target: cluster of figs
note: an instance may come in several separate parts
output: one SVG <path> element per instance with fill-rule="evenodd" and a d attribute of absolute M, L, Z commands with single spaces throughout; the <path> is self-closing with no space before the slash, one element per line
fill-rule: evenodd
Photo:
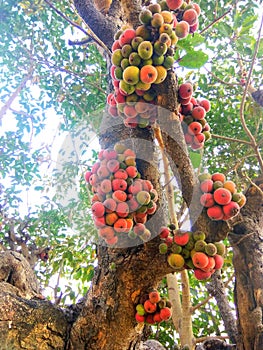
<path fill-rule="evenodd" d="M 161 297 L 159 292 L 155 288 L 148 293 L 146 293 L 140 296 L 136 304 L 136 309 L 135 318 L 138 323 L 144 323 L 152 325 L 167 321 L 171 318 L 172 314 L 171 303 L 167 298 Z"/>
<path fill-rule="evenodd" d="M 185 139 L 186 143 L 194 150 L 200 149 L 204 147 L 204 143 L 211 138 L 210 127 L 206 119 L 206 113 L 210 111 L 211 106 L 209 100 L 205 99 L 199 100 L 193 97 L 193 87 L 190 82 L 186 82 L 179 86 L 178 94 L 180 105 L 179 112 Z"/>
<path fill-rule="evenodd" d="M 206 242 L 206 236 L 204 232 L 198 231 L 185 231 L 180 229 L 176 229 L 174 224 L 167 226 L 169 227 L 164 226 L 160 228 L 159 236 L 162 241 L 159 246 L 159 250 L 161 254 L 166 254 L 168 263 L 174 270 L 179 271 L 185 269 L 189 269 L 193 270 L 195 278 L 199 280 L 205 280 L 211 277 L 211 276 L 216 270 L 221 269 L 224 263 L 224 258 L 226 250 L 223 242 Z"/>
<path fill-rule="evenodd" d="M 109 246 L 117 245 L 122 239 L 124 242 L 128 239 L 137 239 L 144 242 L 151 239 L 151 232 L 146 228 L 145 224 L 149 217 L 155 213 L 157 206 L 158 195 L 152 184 L 149 180 L 142 179 L 136 165 L 136 155 L 134 151 L 123 144 L 119 143 L 112 148 L 103 149 L 99 152 L 97 161 L 90 170 L 86 172 L 85 177 L 89 187 L 93 194 L 91 210 L 95 226 L 98 230 L 99 237 L 103 239 Z"/>
<path fill-rule="evenodd" d="M 246 196 L 242 192 L 238 192 L 236 184 L 232 180 L 227 180 L 225 174 L 217 172 L 213 174 L 205 173 L 199 175 L 200 187 L 202 194 L 200 198 L 201 204 L 206 208 L 208 217 L 212 220 L 221 220 L 226 221 L 234 217 L 239 214 L 241 208 L 245 205 L 246 201 Z"/>
<path fill-rule="evenodd" d="M 139 15 L 140 24 L 136 29 L 128 27 L 124 27 L 115 34 L 115 40 L 112 46 L 112 54 L 111 61 L 112 65 L 110 70 L 114 92 L 109 94 L 107 100 L 109 113 L 114 117 L 121 117 L 126 127 L 134 128 L 136 127 L 145 128 L 150 126 L 156 121 L 157 115 L 157 111 L 155 107 L 157 101 L 156 86 L 164 81 L 167 75 L 167 71 L 173 67 L 174 61 L 174 56 L 177 42 L 185 37 L 190 33 L 194 33 L 198 27 L 198 17 L 200 14 L 200 8 L 198 4 L 189 2 L 189 4 L 181 0 L 168 0 L 157 3 L 151 4 L 144 8 Z"/>

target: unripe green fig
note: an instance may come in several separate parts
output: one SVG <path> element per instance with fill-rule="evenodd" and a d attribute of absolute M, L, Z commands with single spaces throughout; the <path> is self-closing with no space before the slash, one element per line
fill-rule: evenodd
<path fill-rule="evenodd" d="M 165 59 L 163 55 L 159 56 L 157 55 L 153 55 L 152 60 L 153 64 L 156 66 L 161 65 L 163 64 Z"/>
<path fill-rule="evenodd" d="M 123 77 L 123 69 L 120 67 L 116 67 L 116 69 L 114 71 L 114 75 L 117 80 L 121 80 Z"/>
<path fill-rule="evenodd" d="M 140 68 L 141 67 L 142 67 L 146 65 L 153 65 L 153 59 L 152 58 L 145 60 L 141 60 Z"/>
<path fill-rule="evenodd" d="M 206 242 L 202 240 L 199 240 L 195 242 L 194 250 L 198 252 L 203 252 L 205 251 L 205 247 L 207 244 Z"/>
<path fill-rule="evenodd" d="M 124 58 L 128 58 L 130 54 L 132 51 L 132 46 L 128 44 L 125 44 L 121 49 L 122 55 Z"/>
<path fill-rule="evenodd" d="M 142 316 L 145 315 L 146 312 L 145 311 L 143 304 L 139 304 L 136 306 L 136 310 L 138 314 Z"/>
<path fill-rule="evenodd" d="M 132 231 L 129 231 L 128 236 L 130 239 L 134 239 L 138 237 L 137 236 L 134 231 L 130 230 Z"/>
<path fill-rule="evenodd" d="M 163 66 L 168 70 L 172 68 L 174 63 L 174 58 L 171 56 L 166 56 L 163 63 Z"/>
<path fill-rule="evenodd" d="M 165 54 L 167 51 L 167 45 L 164 43 L 159 42 L 161 41 L 156 41 L 154 44 L 154 53 L 157 55 L 162 56 L 160 55 L 165 55 Z"/>
<path fill-rule="evenodd" d="M 225 255 L 226 251 L 226 250 L 225 246 L 223 242 L 215 242 L 214 245 L 216 246 L 217 250 L 217 254 L 223 256 Z"/>
<path fill-rule="evenodd" d="M 135 66 L 128 66 L 123 72 L 123 79 L 126 83 L 131 85 L 135 85 L 139 82 L 139 78 L 140 72 L 139 68 Z"/>
<path fill-rule="evenodd" d="M 190 251 L 194 248 L 195 242 L 193 238 L 191 237 L 188 242 L 185 246 L 184 248 L 188 249 Z"/>
<path fill-rule="evenodd" d="M 123 30 L 121 29 L 117 31 L 114 36 L 114 40 L 118 40 L 121 35 L 123 32 Z"/>
<path fill-rule="evenodd" d="M 136 36 L 136 37 L 132 39 L 131 45 L 133 49 L 133 50 L 137 51 L 137 49 L 139 45 L 143 40 L 144 42 L 144 39 L 142 37 L 138 36 Z"/>
<path fill-rule="evenodd" d="M 190 251 L 184 247 L 182 250 L 181 255 L 182 255 L 184 259 L 188 259 L 190 256 Z"/>
<path fill-rule="evenodd" d="M 178 245 L 175 243 L 174 242 L 170 248 L 172 252 L 172 253 L 179 254 L 182 252 L 182 247 Z"/>
<path fill-rule="evenodd" d="M 161 0 L 163 1 L 159 1 L 161 2 L 159 3 L 161 7 L 161 10 L 164 11 L 169 11 L 169 6 L 168 8 L 166 0 Z"/>
<path fill-rule="evenodd" d="M 164 24 L 164 20 L 163 16 L 159 13 L 154 13 L 151 21 L 151 26 L 155 28 L 159 28 L 160 27 Z"/>
<path fill-rule="evenodd" d="M 144 41 L 140 43 L 138 47 L 138 53 L 140 57 L 144 60 L 150 59 L 151 58 L 153 53 L 153 49 L 152 45 L 150 41 Z"/>
<path fill-rule="evenodd" d="M 211 139 L 212 136 L 210 132 L 208 131 L 203 131 L 203 133 L 205 136 L 205 141 L 209 141 L 207 140 Z"/>
<path fill-rule="evenodd" d="M 123 58 L 121 62 L 121 66 L 122 70 L 126 70 L 124 69 L 126 68 L 130 65 L 129 60 L 128 58 Z"/>
<path fill-rule="evenodd" d="M 150 40 L 151 38 L 151 31 L 144 25 L 142 25 L 136 28 L 136 36 L 142 37 L 145 40 Z"/>
<path fill-rule="evenodd" d="M 205 253 L 210 256 L 214 256 L 217 252 L 217 247 L 212 243 L 208 243 L 205 247 Z"/>
<path fill-rule="evenodd" d="M 112 54 L 111 60 L 112 64 L 116 66 L 120 66 L 121 62 L 123 58 L 122 52 L 121 49 L 116 49 Z"/>
<path fill-rule="evenodd" d="M 145 9 L 141 11 L 139 15 L 139 19 L 142 24 L 146 24 L 147 25 L 151 22 L 152 18 L 152 13 L 149 9 Z"/>
<path fill-rule="evenodd" d="M 129 95 L 133 94 L 135 90 L 135 86 L 127 83 L 123 80 L 120 80 L 119 88 L 126 94 Z"/>
<path fill-rule="evenodd" d="M 154 100 L 156 97 L 156 92 L 153 90 L 152 89 L 148 90 L 148 91 L 144 93 L 143 98 L 146 102 L 150 102 Z"/>
<path fill-rule="evenodd" d="M 159 246 L 159 250 L 160 254 L 166 254 L 168 250 L 168 247 L 166 243 L 161 243 Z"/>
<path fill-rule="evenodd" d="M 198 177 L 199 181 L 202 182 L 205 180 L 209 179 L 209 181 L 212 177 L 212 175 L 208 173 L 202 173 L 204 174 L 200 174 Z"/>
<path fill-rule="evenodd" d="M 223 182 L 222 182 L 218 180 L 219 181 L 215 181 L 213 184 L 213 189 L 215 190 L 219 188 L 223 188 Z"/>
<path fill-rule="evenodd" d="M 151 12 L 152 14 L 159 13 L 161 12 L 161 8 L 160 4 L 156 3 L 157 4 L 150 4 L 148 7 L 148 8 Z"/>
<path fill-rule="evenodd" d="M 159 37 L 159 41 L 162 43 L 166 43 L 170 41 L 170 36 L 166 33 L 161 33 Z"/>
<path fill-rule="evenodd" d="M 200 231 L 194 231 L 192 235 L 193 239 L 196 241 L 201 240 L 205 240 L 206 236 L 204 232 Z"/>
<path fill-rule="evenodd" d="M 129 56 L 129 64 L 133 66 L 139 66 L 141 63 L 141 59 L 138 53 L 136 52 L 132 52 Z"/>

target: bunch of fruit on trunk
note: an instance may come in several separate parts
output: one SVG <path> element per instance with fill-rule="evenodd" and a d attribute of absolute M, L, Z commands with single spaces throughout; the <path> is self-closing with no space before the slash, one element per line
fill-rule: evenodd
<path fill-rule="evenodd" d="M 112 46 L 112 54 L 111 61 L 112 65 L 110 70 L 114 92 L 109 94 L 107 100 L 109 106 L 108 111 L 114 117 L 122 117 L 125 125 L 133 128 L 138 126 L 142 128 L 148 127 L 156 121 L 156 111 L 150 107 L 157 102 L 155 87 L 166 79 L 167 71 L 173 67 L 174 61 L 174 54 L 178 40 L 185 38 L 190 33 L 194 33 L 198 27 L 198 17 L 200 14 L 200 8 L 198 4 L 194 3 L 190 3 L 186 4 L 183 0 L 169 0 L 159 3 L 151 4 L 143 9 L 139 15 L 139 19 L 141 23 L 136 29 L 129 27 L 124 27 L 115 34 L 115 40 Z"/>
<path fill-rule="evenodd" d="M 178 92 L 178 99 L 180 103 L 180 108 L 179 110 L 186 143 L 194 150 L 203 148 L 205 142 L 211 138 L 210 127 L 205 118 L 206 117 L 206 113 L 210 111 L 210 102 L 206 99 L 196 100 L 193 96 L 193 88 L 192 83 L 188 82 L 180 85 Z"/>
<path fill-rule="evenodd" d="M 135 239 L 138 237 L 143 241 L 148 241 L 151 237 L 151 232 L 146 228 L 145 224 L 149 217 L 155 213 L 157 206 L 158 195 L 151 182 L 147 180 L 142 180 L 136 165 L 136 154 L 132 149 L 126 148 L 125 144 L 117 143 L 113 149 L 104 149 L 99 152 L 98 161 L 92 166 L 91 170 L 86 172 L 85 177 L 90 189 L 93 193 L 91 209 L 95 225 L 98 229 L 99 236 L 104 239 L 108 245 L 113 245 L 125 238 Z"/>
<path fill-rule="evenodd" d="M 172 313 L 171 305 L 170 301 L 165 298 L 162 298 L 157 290 L 153 289 L 150 293 L 147 293 L 141 296 L 140 297 L 138 302 L 136 306 L 136 311 L 135 318 L 138 323 L 156 324 L 160 323 L 164 321 L 168 321 L 171 317 Z"/>
<path fill-rule="evenodd" d="M 246 198 L 244 194 L 238 191 L 235 183 L 230 180 L 226 180 L 224 173 L 215 173 L 213 174 L 206 173 L 199 175 L 200 187 L 202 194 L 200 198 L 201 204 L 207 209 L 207 213 L 208 217 L 212 220 L 222 220 L 226 221 L 236 216 L 240 212 L 240 208 L 242 208 L 246 202 Z"/>
<path fill-rule="evenodd" d="M 211 277 L 212 274 L 217 270 L 222 268 L 224 261 L 225 249 L 225 245 L 221 242 L 207 243 L 205 233 L 198 231 L 192 232 L 174 228 L 176 227 L 172 224 L 172 225 L 161 227 L 159 231 L 159 236 L 162 241 L 159 246 L 159 250 L 161 254 L 166 254 L 168 263 L 174 270 L 180 271 L 184 269 L 192 269 L 196 278 L 199 280 L 205 280 Z"/>

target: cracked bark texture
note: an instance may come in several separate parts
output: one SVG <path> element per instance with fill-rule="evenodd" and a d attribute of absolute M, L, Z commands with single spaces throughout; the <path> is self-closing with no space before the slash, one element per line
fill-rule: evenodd
<path fill-rule="evenodd" d="M 263 196 L 262 192 L 263 188 L 263 181 L 259 180 L 256 184 L 258 186 L 251 186 L 246 193 L 247 199 L 247 204 L 243 207 L 241 212 L 242 216 L 242 220 L 234 226 L 233 231 L 229 236 L 229 239 L 233 248 L 233 263 L 235 270 L 235 301 L 237 308 L 237 315 L 239 336 L 237 342 L 237 348 L 240 350 L 259 350 L 263 349 Z"/>

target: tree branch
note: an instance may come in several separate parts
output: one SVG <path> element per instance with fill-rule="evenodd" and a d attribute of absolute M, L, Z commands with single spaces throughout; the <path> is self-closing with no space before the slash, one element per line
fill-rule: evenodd
<path fill-rule="evenodd" d="M 222 84 L 229 86 L 233 86 L 240 85 L 240 83 L 233 83 L 227 82 L 223 80 L 218 77 L 212 72 L 210 71 L 204 66 L 204 69 L 214 78 L 219 82 Z"/>
<path fill-rule="evenodd" d="M 182 345 L 187 345 L 192 349 L 195 343 L 195 339 L 193 335 L 192 322 L 191 315 L 192 317 L 191 308 L 190 288 L 189 281 L 188 272 L 185 268 L 181 273 L 182 293 L 182 313 L 183 313 L 182 317 L 181 332 L 182 330 L 181 337 Z"/>
<path fill-rule="evenodd" d="M 245 145 L 250 145 L 250 147 L 252 143 L 249 141 L 242 140 L 240 139 L 232 138 L 228 137 L 215 134 L 211 134 L 212 137 L 225 140 L 228 141 L 240 143 L 247 144 Z"/>
<path fill-rule="evenodd" d="M 222 19 L 228 14 L 232 11 L 232 7 L 222 15 L 214 20 L 206 27 L 201 31 L 200 32 L 199 34 L 203 34 L 206 31 L 211 27 L 217 23 Z"/>
<path fill-rule="evenodd" d="M 180 330 L 181 326 L 180 326 L 182 319 L 183 315 L 182 313 L 182 309 L 179 291 L 177 278 L 176 273 L 171 273 L 166 276 L 167 279 L 168 291 L 169 300 L 171 301 L 173 313 L 172 314 L 172 319 L 176 330 L 179 334 L 180 336 Z"/>
<path fill-rule="evenodd" d="M 236 343 L 237 339 L 238 333 L 236 322 L 236 321 L 233 315 L 232 309 L 231 309 L 225 293 L 225 288 L 221 278 L 221 271 L 217 271 L 212 275 L 211 279 L 211 283 L 207 284 L 207 288 L 208 292 L 210 292 L 212 296 L 214 296 L 217 302 L 218 307 L 225 326 L 226 331 L 232 343 Z"/>
<path fill-rule="evenodd" d="M 244 112 L 245 102 L 253 71 L 256 58 L 258 53 L 261 35 L 261 33 L 263 25 L 263 16 L 262 14 L 261 20 L 257 41 L 255 47 L 254 53 L 252 59 L 251 65 L 248 73 L 247 80 L 244 90 L 240 107 L 240 119 L 244 130 L 248 136 L 251 141 L 251 145 L 254 149 L 255 155 L 258 160 L 260 169 L 262 173 L 263 171 L 263 160 L 261 155 L 259 149 L 258 145 L 254 137 L 248 127 L 245 120 Z"/>
<path fill-rule="evenodd" d="M 28 71 L 28 72 L 16 89 L 9 98 L 8 100 L 1 109 L 0 112 L 0 123 L 4 116 L 10 108 L 15 99 L 17 98 L 23 89 L 26 85 L 27 81 L 31 78 L 34 70 L 34 67 L 32 63 L 31 64 Z"/>

